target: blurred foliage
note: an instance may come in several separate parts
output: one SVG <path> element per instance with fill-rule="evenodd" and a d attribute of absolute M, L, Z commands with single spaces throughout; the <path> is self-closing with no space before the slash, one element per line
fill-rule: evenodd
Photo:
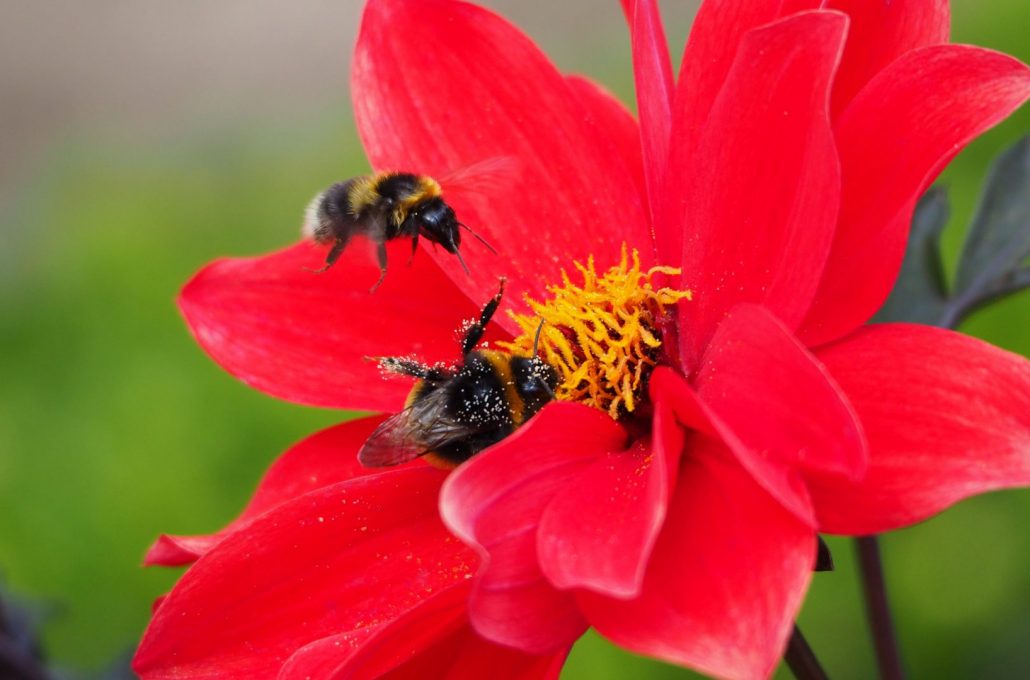
<path fill-rule="evenodd" d="M 278 402 L 251 390 L 219 371 L 193 344 L 172 303 L 176 291 L 200 265 L 220 254 L 268 251 L 296 237 L 301 209 L 317 186 L 361 165 L 358 143 L 331 137 L 340 124 L 321 119 L 281 131 L 217 130 L 193 140 L 167 140 L 154 148 L 100 147 L 85 143 L 61 149 L 47 175 L 6 221 L 29 235 L 3 265 L 10 277 L 1 291 L 0 350 L 4 358 L 0 422 L 0 565 L 17 591 L 60 604 L 65 612 L 49 625 L 48 646 L 59 657 L 96 667 L 134 643 L 148 618 L 150 600 L 173 583 L 174 571 L 139 569 L 144 549 L 159 531 L 207 532 L 239 511 L 262 470 L 283 447 L 340 416 Z M 352 149 L 350 162 L 340 162 L 340 148 Z M 290 145 L 257 141 L 291 139 Z"/>
<path fill-rule="evenodd" d="M 304 205 L 317 188 L 365 169 L 362 154 L 343 100 L 333 114 L 277 128 L 213 125 L 160 139 L 80 137 L 56 147 L 40 172 L 0 217 L 5 246 L 0 253 L 0 355 L 3 360 L 0 419 L 0 573 L 15 591 L 60 608 L 46 628 L 46 647 L 64 665 L 100 669 L 133 646 L 148 619 L 151 600 L 173 584 L 177 571 L 138 568 L 145 548 L 158 532 L 207 532 L 223 524 L 241 508 L 265 466 L 290 443 L 341 418 L 340 414 L 281 403 L 249 389 L 222 372 L 195 346 L 172 304 L 175 292 L 201 264 L 221 255 L 261 253 L 294 240 Z M 883 544 L 890 589 L 906 664 L 919 677 L 1030 677 L 1030 536 L 1023 525 L 1030 514 L 1030 493 L 1010 492 L 976 498 L 919 526 L 887 536 Z M 806 635 L 834 678 L 866 678 L 874 674 L 849 539 L 830 539 L 838 571 L 816 575 L 801 620 Z M 955 2 L 955 40 L 989 45 L 1029 59 L 1024 29 L 1030 21 L 1025 0 Z M 989 160 L 1030 127 L 1030 113 L 1025 109 L 965 151 L 941 178 L 950 188 L 953 225 L 967 225 Z M 566 673 L 569 678 L 684 677 L 690 673 L 626 654 L 591 633 L 574 650 Z M 978 313 L 962 329 L 1013 351 L 1030 355 L 1030 295 L 1023 293 Z M 952 227 L 944 232 L 943 249 L 951 277 L 963 234 Z M 617 74 L 594 72 L 626 100 L 629 96 L 628 67 L 622 63 Z"/>

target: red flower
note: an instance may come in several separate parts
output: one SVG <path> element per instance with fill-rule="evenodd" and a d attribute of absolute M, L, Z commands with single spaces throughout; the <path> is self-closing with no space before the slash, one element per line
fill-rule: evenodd
<path fill-rule="evenodd" d="M 149 564 L 177 565 L 197 561 L 171 593 L 161 600 L 134 662 L 134 669 L 144 678 L 289 678 L 330 677 L 345 663 L 350 677 L 375 677 L 388 670 L 419 677 L 482 677 L 480 670 L 500 663 L 510 678 L 556 676 L 566 653 L 536 658 L 486 642 L 468 627 L 465 604 L 477 558 L 444 528 L 437 513 L 438 489 L 445 473 L 420 464 L 377 475 L 357 466 L 356 451 L 383 418 L 358 419 L 318 433 L 289 450 L 267 473 L 248 507 L 236 521 L 214 536 L 191 538 L 162 537 L 146 556 Z"/>
<path fill-rule="evenodd" d="M 448 199 L 461 217 L 500 250 L 499 258 L 472 243 L 462 251 L 473 273 L 467 278 L 448 253 L 420 252 L 410 267 L 394 266 L 375 296 L 366 291 L 378 274 L 370 257 L 353 246 L 326 275 L 311 275 L 325 254 L 306 243 L 260 258 L 218 261 L 200 272 L 182 291 L 181 307 L 199 342 L 223 367 L 259 389 L 292 401 L 344 409 L 399 410 L 411 384 L 383 378 L 363 357 L 416 354 L 427 362 L 456 358 L 453 330 L 495 292 L 498 275 L 508 276 L 508 303 L 517 307 L 523 293 L 543 302 L 573 261 L 615 265 L 623 242 L 639 251 L 644 266 L 677 266 L 694 299 L 672 307 L 672 320 L 643 330 L 663 342 L 646 390 L 615 392 L 643 404 L 618 420 L 577 400 L 553 402 L 512 436 L 478 455 L 449 476 L 418 463 L 373 475 L 355 468 L 352 455 L 379 419 L 354 420 L 293 448 L 272 470 L 241 519 L 212 538 L 162 538 L 150 553 L 151 563 L 184 563 L 203 555 L 157 609 L 134 664 L 143 677 L 325 677 L 335 672 L 378 673 L 406 659 L 411 672 L 467 674 L 486 667 L 530 675 L 556 671 L 568 647 L 589 625 L 631 650 L 723 676 L 750 677 L 770 674 L 784 646 L 816 560 L 816 532 L 862 535 L 915 523 L 974 493 L 1030 483 L 1030 362 L 978 341 L 934 328 L 900 324 L 863 326 L 889 292 L 900 264 L 915 200 L 964 144 L 1009 114 L 1030 95 L 1030 69 L 1010 57 L 975 47 L 947 45 L 948 7 L 940 0 L 899 1 L 733 0 L 702 5 L 674 83 L 655 1 L 624 2 L 630 15 L 640 123 L 593 82 L 563 75 L 516 29 L 484 9 L 452 0 L 369 0 L 354 60 L 353 89 L 358 125 L 372 166 L 438 175 L 501 155 L 520 165 L 502 190 Z M 492 338 L 509 341 L 525 328 L 498 314 Z M 442 519 L 475 553 L 453 540 L 436 513 L 440 483 Z"/>

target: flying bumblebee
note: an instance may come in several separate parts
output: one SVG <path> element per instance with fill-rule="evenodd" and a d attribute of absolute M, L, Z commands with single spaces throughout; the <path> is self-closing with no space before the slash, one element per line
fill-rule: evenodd
<path fill-rule="evenodd" d="M 479 320 L 468 327 L 461 342 L 462 360 L 458 366 L 427 366 L 406 358 L 387 358 L 380 361 L 385 370 L 418 379 L 408 397 L 405 409 L 382 423 L 372 434 L 358 453 L 359 460 L 366 468 L 400 464 L 424 455 L 436 467 L 455 467 L 475 454 L 505 438 L 553 399 L 558 380 L 555 370 L 534 354 L 530 357 L 515 356 L 507 352 L 475 349 L 500 302 L 505 287 L 502 278 L 499 291 L 482 310 Z"/>
<path fill-rule="evenodd" d="M 457 219 L 454 211 L 443 199 L 442 185 L 431 177 L 401 172 L 384 172 L 354 178 L 334 184 L 313 199 L 306 210 L 303 234 L 321 245 L 332 244 L 320 273 L 324 272 L 335 263 L 355 235 L 362 235 L 376 243 L 380 277 L 371 290 L 375 290 L 384 280 L 387 269 L 386 242 L 398 238 L 411 238 L 413 257 L 421 236 L 435 244 L 442 245 L 446 251 L 456 255 L 465 273 L 470 272 L 459 251 L 462 229 L 469 231 L 492 252 L 496 252 L 485 240 Z"/>

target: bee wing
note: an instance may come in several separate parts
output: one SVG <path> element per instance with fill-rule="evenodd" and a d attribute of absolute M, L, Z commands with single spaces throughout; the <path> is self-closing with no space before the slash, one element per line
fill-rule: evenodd
<path fill-rule="evenodd" d="M 370 436 L 358 453 L 359 462 L 366 467 L 379 467 L 395 465 L 410 461 L 452 441 L 466 437 L 477 430 L 468 425 L 457 421 L 445 414 L 446 393 L 442 390 L 437 390 L 426 395 L 407 408 L 384 421 Z"/>
<path fill-rule="evenodd" d="M 410 416 L 409 408 L 385 420 L 368 438 L 358 453 L 359 462 L 366 467 L 381 467 L 402 464 L 425 454 L 424 446 L 415 438 L 417 431 Z"/>
<path fill-rule="evenodd" d="M 519 168 L 519 163 L 516 158 L 508 156 L 497 156 L 488 158 L 452 171 L 442 176 L 437 178 L 445 196 L 450 194 L 466 192 L 481 193 L 496 193 L 503 190 L 510 185 L 512 178 L 517 175 Z"/>

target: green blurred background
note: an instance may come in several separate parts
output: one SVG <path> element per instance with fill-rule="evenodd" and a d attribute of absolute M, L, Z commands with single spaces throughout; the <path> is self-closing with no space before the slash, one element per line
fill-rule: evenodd
<path fill-rule="evenodd" d="M 0 39 L 0 418 L 0 581 L 46 610 L 45 643 L 52 658 L 67 668 L 98 670 L 133 647 L 148 619 L 151 599 L 171 586 L 177 571 L 139 568 L 144 549 L 159 532 L 198 533 L 217 529 L 240 509 L 266 465 L 290 443 L 341 418 L 341 414 L 285 404 L 254 392 L 220 371 L 192 342 L 172 302 L 179 286 L 202 264 L 221 255 L 261 253 L 295 240 L 302 208 L 315 190 L 367 168 L 350 116 L 346 71 L 361 5 L 356 1 L 127 3 L 117 1 L 30 3 L 2 0 Z M 914 677 L 1030 677 L 1030 492 L 1007 492 L 973 499 L 924 524 L 884 538 L 889 584 L 905 658 Z M 616 2 L 517 3 L 487 2 L 528 30 L 565 70 L 586 73 L 632 101 L 628 46 Z M 864 678 L 875 674 L 848 540 L 830 540 L 839 570 L 816 576 L 800 624 L 833 677 Z M 954 40 L 989 46 L 1030 61 L 1030 4 L 1026 0 L 954 1 Z M 965 151 L 944 174 L 955 208 L 945 247 L 953 263 L 987 165 L 997 152 L 1030 129 L 1030 110 L 1025 109 Z M 630 656 L 590 634 L 575 649 L 566 670 L 569 678 L 684 677 L 688 672 Z M 963 330 L 1025 355 L 1030 354 L 1030 295 L 1024 294 L 976 315 Z M 670 40 L 678 53 L 692 13 L 691 3 L 667 3 Z"/>

